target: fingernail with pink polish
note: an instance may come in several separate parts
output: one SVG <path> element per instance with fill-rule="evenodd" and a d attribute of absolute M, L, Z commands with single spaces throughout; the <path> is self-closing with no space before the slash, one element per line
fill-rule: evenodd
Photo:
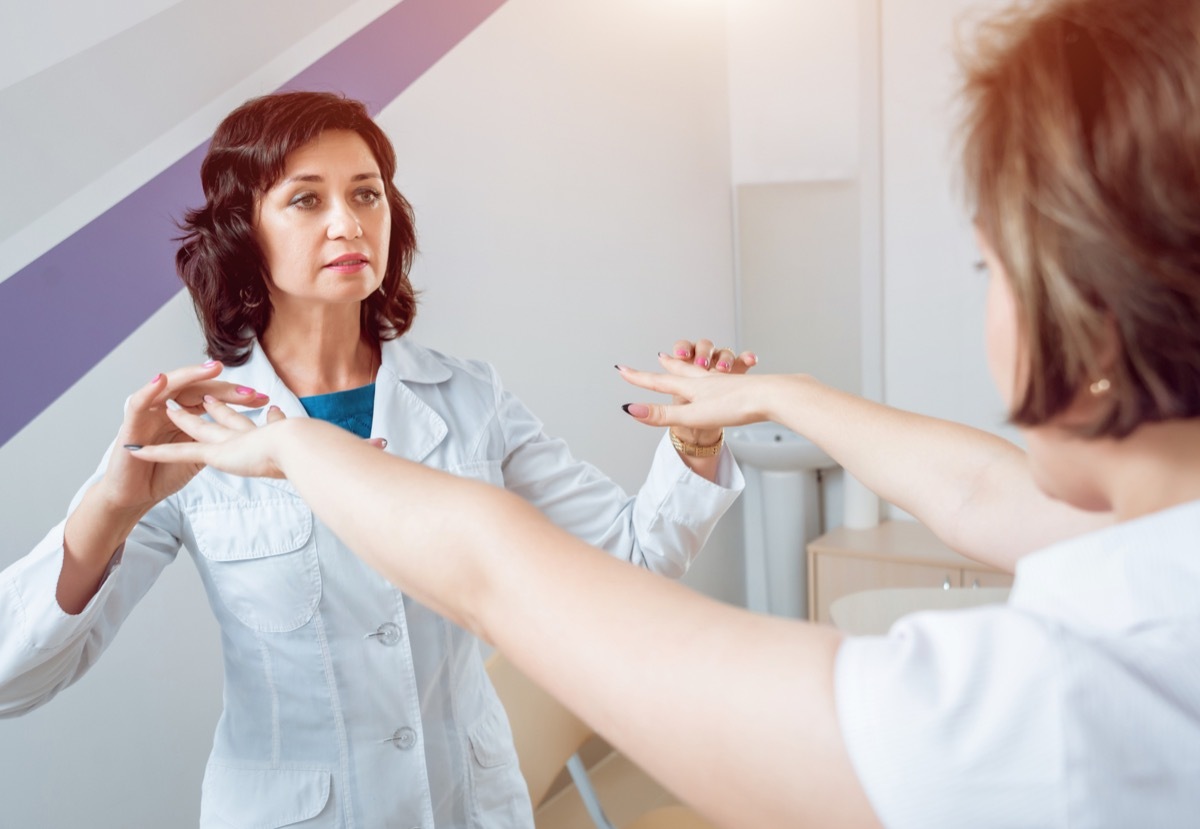
<path fill-rule="evenodd" d="M 708 367 L 710 361 L 706 358 L 697 358 L 694 364 L 704 367 Z"/>
<path fill-rule="evenodd" d="M 151 384 L 156 384 L 163 376 L 162 372 L 154 375 L 149 382 Z"/>
<path fill-rule="evenodd" d="M 208 368 L 214 367 L 218 363 L 215 359 L 204 362 L 203 367 Z"/>
<path fill-rule="evenodd" d="M 643 418 L 649 415 L 649 409 L 647 406 L 640 404 L 624 404 L 622 408 L 626 413 L 636 418 Z"/>
<path fill-rule="evenodd" d="M 723 361 L 718 363 L 718 368 L 725 369 L 723 370 L 727 370 L 729 369 L 729 365 L 727 362 Z"/>
<path fill-rule="evenodd" d="M 203 396 L 204 403 L 209 404 L 213 404 L 217 402 L 215 397 L 207 394 Z"/>
<path fill-rule="evenodd" d="M 240 385 L 236 387 L 236 391 L 240 394 L 244 395 L 255 394 L 255 390 L 251 388 Z"/>
<path fill-rule="evenodd" d="M 686 357 L 688 353 L 685 349 L 679 349 L 676 351 L 676 355 L 682 357 Z"/>

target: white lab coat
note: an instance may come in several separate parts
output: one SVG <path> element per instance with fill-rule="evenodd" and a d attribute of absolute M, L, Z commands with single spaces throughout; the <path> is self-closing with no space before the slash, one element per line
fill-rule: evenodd
<path fill-rule="evenodd" d="M 226 703 L 203 782 L 201 827 L 387 827 L 532 829 L 531 810 L 504 713 L 486 676 L 475 637 L 403 595 L 359 560 L 320 522 L 286 481 L 236 478 L 206 468 L 182 491 L 158 504 L 130 535 L 96 596 L 78 616 L 64 615 L 54 597 L 62 559 L 62 523 L 31 552 L 0 574 L 0 715 L 17 715 L 36 707 L 79 678 L 99 656 L 127 615 L 182 546 L 192 553 L 222 632 Z M 613 554 L 665 575 L 680 576 L 744 484 L 732 457 L 722 456 L 718 485 L 692 474 L 664 439 L 643 488 L 633 499 L 593 467 L 572 458 L 564 442 L 546 437 L 538 420 L 502 386 L 490 365 L 448 357 L 402 339 L 385 343 L 376 385 L 372 434 L 388 439 L 388 453 L 508 488 L 538 506 L 553 522 Z M 227 369 L 221 378 L 265 392 L 290 418 L 306 415 L 258 347 L 245 365 Z"/>

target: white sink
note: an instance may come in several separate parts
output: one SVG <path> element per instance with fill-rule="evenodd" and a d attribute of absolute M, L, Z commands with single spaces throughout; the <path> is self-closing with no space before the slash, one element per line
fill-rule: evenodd
<path fill-rule="evenodd" d="M 762 422 L 726 429 L 725 440 L 739 463 L 763 470 L 782 471 L 814 470 L 836 466 L 835 462 L 822 450 L 809 440 L 782 426 L 769 422 Z"/>
<path fill-rule="evenodd" d="M 807 617 L 807 572 L 805 550 L 806 544 L 822 532 L 819 470 L 836 467 L 835 462 L 812 442 L 788 429 L 773 423 L 766 422 L 725 429 L 725 440 L 742 469 L 746 482 L 743 504 L 744 556 L 747 607 L 755 612 L 802 619 Z"/>

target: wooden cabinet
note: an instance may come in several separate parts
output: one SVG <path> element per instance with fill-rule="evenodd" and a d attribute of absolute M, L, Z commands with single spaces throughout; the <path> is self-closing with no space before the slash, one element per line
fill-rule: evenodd
<path fill-rule="evenodd" d="M 829 622 L 829 606 L 836 598 L 863 590 L 893 587 L 939 587 L 947 590 L 1011 586 L 1012 576 L 955 553 L 938 540 L 924 525 L 911 521 L 887 521 L 874 528 L 860 530 L 837 528 L 808 543 L 807 550 L 809 619 L 820 622 Z"/>

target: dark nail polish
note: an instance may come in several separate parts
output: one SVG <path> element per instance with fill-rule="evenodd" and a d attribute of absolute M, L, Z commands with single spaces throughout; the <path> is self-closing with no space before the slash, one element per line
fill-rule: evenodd
<path fill-rule="evenodd" d="M 122 447 L 130 451 L 136 451 L 142 449 L 143 445 L 127 444 Z"/>
<path fill-rule="evenodd" d="M 624 404 L 621 408 L 626 414 L 630 414 L 629 409 L 632 404 Z"/>

